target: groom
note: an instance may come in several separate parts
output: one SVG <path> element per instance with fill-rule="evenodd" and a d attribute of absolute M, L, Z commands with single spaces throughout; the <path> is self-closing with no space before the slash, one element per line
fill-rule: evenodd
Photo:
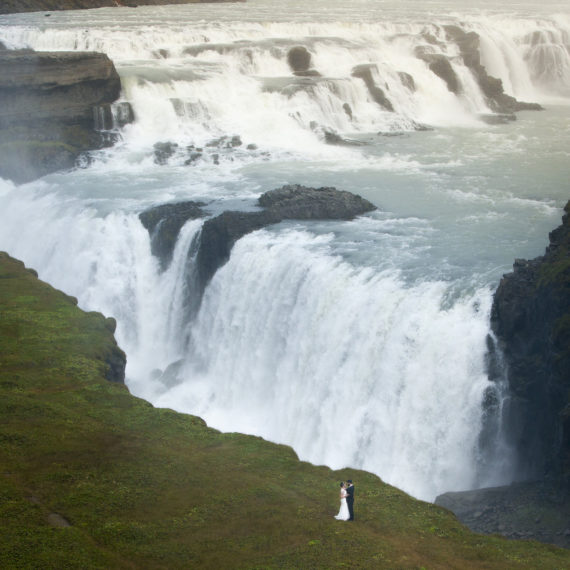
<path fill-rule="evenodd" d="M 348 486 L 346 490 L 347 494 L 346 500 L 349 512 L 349 521 L 354 521 L 354 490 L 355 488 L 351 479 L 347 480 Z"/>

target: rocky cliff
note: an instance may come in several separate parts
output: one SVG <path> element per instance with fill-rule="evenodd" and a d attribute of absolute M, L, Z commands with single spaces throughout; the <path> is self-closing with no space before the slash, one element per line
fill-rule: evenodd
<path fill-rule="evenodd" d="M 561 226 L 550 233 L 550 242 L 544 255 L 532 260 L 516 259 L 513 272 L 503 277 L 496 292 L 492 309 L 492 326 L 506 365 L 509 393 L 503 412 L 503 431 L 516 455 L 515 478 L 526 482 L 501 487 L 443 494 L 436 499 L 436 503 L 453 511 L 461 521 L 474 531 L 487 534 L 499 533 L 511 538 L 534 539 L 570 548 L 570 219 L 570 202 L 567 203 Z M 494 351 L 494 344 L 490 338 L 490 349 Z"/>
<path fill-rule="evenodd" d="M 111 60 L 102 53 L 44 52 L 0 50 L 0 176 L 22 183 L 59 169 L 72 167 L 81 152 L 102 147 L 112 142 L 95 129 L 97 112 L 109 113 L 109 105 L 119 97 L 121 86 L 120 79 Z"/>
<path fill-rule="evenodd" d="M 570 202 L 567 203 L 562 225 L 550 233 L 550 243 L 544 255 L 530 261 L 519 259 L 515 261 L 513 272 L 504 276 L 495 294 L 492 312 L 492 327 L 507 363 L 510 397 L 505 410 L 505 428 L 518 457 L 517 473 L 524 478 L 533 478 L 570 476 L 570 219 Z"/>

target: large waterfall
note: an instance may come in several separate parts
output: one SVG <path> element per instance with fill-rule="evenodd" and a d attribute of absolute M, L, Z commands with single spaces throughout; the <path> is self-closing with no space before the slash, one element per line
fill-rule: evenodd
<path fill-rule="evenodd" d="M 135 121 L 116 130 L 119 140 L 113 148 L 93 153 L 75 168 L 19 187 L 0 179 L 0 247 L 38 270 L 41 278 L 77 297 L 81 307 L 117 318 L 117 339 L 128 355 L 127 382 L 131 391 L 155 404 L 199 415 L 217 429 L 250 433 L 292 446 L 302 459 L 336 468 L 347 466 L 369 470 L 417 497 L 432 500 L 437 493 L 510 481 L 508 450 L 491 448 L 500 445 L 500 429 L 481 447 L 485 397 L 492 391 L 500 398 L 501 384 L 488 380 L 486 364 L 492 291 L 515 258 L 540 255 L 568 197 L 570 117 L 570 16 L 564 4 L 542 5 L 539 12 L 520 2 L 492 11 L 486 3 L 457 12 L 445 3 L 398 2 L 317 0 L 308 7 L 301 1 L 251 0 L 247 3 L 128 8 L 6 16 L 0 23 L 0 41 L 12 49 L 103 51 L 113 59 L 123 82 L 122 103 L 131 104 Z M 202 220 L 189 221 L 180 231 L 171 263 L 164 271 L 151 252 L 149 236 L 137 214 L 154 205 L 185 200 L 203 201 L 212 216 L 225 210 L 250 210 L 261 193 L 288 183 L 336 187 L 365 196 L 379 209 L 350 222 L 283 222 L 242 237 L 199 299 L 189 280 Z M 478 37 L 481 64 L 517 100 L 542 103 L 546 111 L 519 113 L 519 120 L 487 124 L 493 110 L 452 35 L 472 33 Z M 302 45 L 311 56 L 310 73 L 294 75 L 287 60 L 290 48 Z M 459 85 L 455 92 L 429 66 L 430 56 L 447 60 Z M 390 104 L 379 103 L 379 90 Z"/>

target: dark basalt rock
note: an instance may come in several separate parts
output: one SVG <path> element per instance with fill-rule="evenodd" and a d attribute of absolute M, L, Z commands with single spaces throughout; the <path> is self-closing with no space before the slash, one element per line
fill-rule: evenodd
<path fill-rule="evenodd" d="M 136 8 L 137 6 L 200 3 L 205 3 L 241 1 L 246 0 L 137 0 L 137 2 L 131 2 L 127 0 L 2 0 L 2 4 L 0 4 L 0 14 L 4 14 L 24 12 L 34 12 L 99 8 L 103 7 L 126 8 Z"/>
<path fill-rule="evenodd" d="M 147 229 L 151 237 L 151 251 L 160 261 L 161 269 L 164 270 L 169 266 L 175 246 L 180 230 L 187 221 L 191 219 L 198 219 L 206 215 L 202 209 L 203 203 L 189 201 L 185 202 L 166 204 L 154 207 L 139 214 L 139 218 L 144 227 Z"/>
<path fill-rule="evenodd" d="M 461 90 L 461 85 L 457 76 L 451 64 L 448 56 L 441 54 L 432 53 L 423 49 L 416 49 L 416 56 L 426 62 L 431 71 L 445 82 L 449 91 L 457 95 Z"/>
<path fill-rule="evenodd" d="M 288 219 L 311 220 L 335 219 L 348 220 L 356 216 L 377 209 L 373 204 L 359 196 L 330 187 L 310 188 L 298 185 L 288 185 L 266 193 L 259 198 L 258 203 L 264 209 L 259 212 L 243 212 L 229 211 L 209 220 L 204 223 L 197 255 L 198 277 L 202 290 L 216 272 L 229 258 L 232 247 L 239 238 L 263 227 Z"/>
<path fill-rule="evenodd" d="M 540 481 L 536 482 L 518 483 L 507 486 L 441 494 L 436 498 L 435 504 L 451 510 L 461 522 L 476 532 L 484 534 L 498 534 L 515 539 L 532 539 L 570 549 L 570 489 L 556 481 Z"/>
<path fill-rule="evenodd" d="M 171 142 L 158 142 L 153 145 L 154 155 L 154 161 L 156 164 L 163 165 L 167 164 L 169 158 L 171 158 L 176 152 L 178 148 L 178 144 Z"/>
<path fill-rule="evenodd" d="M 343 137 L 337 133 L 331 130 L 327 129 L 322 129 L 324 139 L 327 144 L 341 146 L 363 146 L 367 144 L 362 141 Z"/>
<path fill-rule="evenodd" d="M 529 479 L 549 476 L 570 478 L 570 237 L 570 201 L 566 206 L 562 225 L 550 233 L 550 243 L 544 255 L 530 261 L 519 259 L 515 261 L 513 272 L 504 276 L 495 294 L 492 310 L 491 323 L 508 367 L 508 381 L 510 396 L 504 411 L 505 432 L 516 452 L 518 460 L 517 473 Z"/>
<path fill-rule="evenodd" d="M 290 49 L 287 54 L 287 61 L 293 72 L 299 73 L 300 72 L 305 72 L 309 70 L 311 63 L 311 55 L 309 51 L 303 46 L 295 46 Z"/>
<path fill-rule="evenodd" d="M 96 130 L 96 117 L 100 116 L 99 109 L 115 101 L 119 96 L 121 88 L 120 80 L 113 64 L 105 54 L 97 53 L 12 51 L 0 51 L 0 175 L 20 183 L 28 181 L 53 171 L 73 166 L 77 157 L 82 152 L 107 146 L 114 142 Z"/>
<path fill-rule="evenodd" d="M 373 100 L 386 110 L 393 112 L 394 110 L 392 103 L 387 97 L 383 89 L 378 86 L 375 82 L 372 70 L 378 67 L 374 64 L 362 64 L 353 68 L 352 72 L 352 76 L 363 80 Z"/>
<path fill-rule="evenodd" d="M 535 103 L 520 102 L 513 97 L 504 93 L 504 88 L 500 79 L 490 76 L 480 60 L 480 39 L 478 34 L 474 32 L 466 32 L 459 27 L 453 25 L 449 25 L 444 27 L 446 34 L 448 40 L 457 44 L 460 50 L 461 56 L 465 65 L 471 70 L 487 100 L 488 105 L 494 112 L 504 114 L 511 114 L 518 111 L 527 110 L 540 110 L 543 108 L 539 104 Z"/>

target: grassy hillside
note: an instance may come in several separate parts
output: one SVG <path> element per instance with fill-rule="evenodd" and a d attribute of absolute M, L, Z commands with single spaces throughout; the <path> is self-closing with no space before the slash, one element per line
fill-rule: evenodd
<path fill-rule="evenodd" d="M 77 569 L 280 568 L 498 568 L 570 568 L 570 552 L 534 542 L 518 542 L 472 534 L 444 509 L 415 500 L 368 473 L 352 470 L 334 471 L 299 461 L 291 449 L 239 434 L 222 434 L 207 427 L 201 419 L 158 408 L 131 396 L 123 384 L 106 381 L 108 355 L 116 350 L 108 321 L 98 314 L 79 311 L 72 299 L 48 286 L 8 255 L 0 253 L 0 529 L 0 567 L 4 569 Z M 357 487 L 355 523 L 343 523 L 332 519 L 338 508 L 338 481 L 351 476 Z"/>

